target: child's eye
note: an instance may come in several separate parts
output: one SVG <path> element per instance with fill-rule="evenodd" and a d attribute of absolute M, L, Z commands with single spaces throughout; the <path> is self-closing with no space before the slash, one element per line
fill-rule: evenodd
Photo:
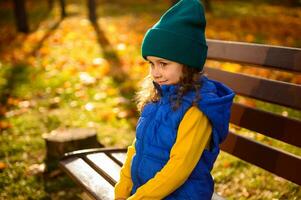
<path fill-rule="evenodd" d="M 160 67 L 163 67 L 167 65 L 167 63 L 161 62 L 159 63 Z"/>
<path fill-rule="evenodd" d="M 150 62 L 149 63 L 150 67 L 153 68 L 154 66 L 154 64 Z"/>

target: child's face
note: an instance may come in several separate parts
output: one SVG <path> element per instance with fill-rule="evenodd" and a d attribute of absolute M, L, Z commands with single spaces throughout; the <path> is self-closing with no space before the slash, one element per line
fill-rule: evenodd
<path fill-rule="evenodd" d="M 182 73 L 183 65 L 179 63 L 168 60 L 161 58 L 153 56 L 147 56 L 147 60 L 149 61 L 150 65 L 150 73 L 154 81 L 160 85 L 168 85 L 177 84 L 180 80 Z"/>

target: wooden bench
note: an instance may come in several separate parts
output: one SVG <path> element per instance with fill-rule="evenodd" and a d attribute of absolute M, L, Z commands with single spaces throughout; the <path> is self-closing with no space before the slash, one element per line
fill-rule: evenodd
<path fill-rule="evenodd" d="M 70 175 L 93 199 L 113 199 L 114 186 L 119 177 L 119 171 L 125 159 L 126 149 L 119 149 L 103 148 L 78 151 L 69 153 L 61 160 L 60 165 L 64 171 Z M 245 43 L 213 40 L 208 40 L 209 51 L 208 52 L 208 59 L 213 60 L 228 61 L 255 65 L 260 68 L 264 68 L 270 70 L 276 69 L 293 73 L 301 74 L 301 49 Z M 284 151 L 278 148 L 268 145 L 234 132 L 230 131 L 228 136 L 224 143 L 221 145 L 221 149 L 239 158 L 295 183 L 301 186 L 301 178 L 299 170 L 301 169 L 301 157 Z M 301 110 L 301 85 L 268 79 L 256 76 L 224 71 L 206 66 L 206 72 L 210 78 L 221 81 L 232 88 L 238 95 L 254 99 L 299 110 Z M 239 127 L 263 134 L 265 136 L 293 145 L 297 147 L 301 147 L 301 120 L 291 118 L 258 109 L 257 108 L 239 103 L 234 103 L 232 108 L 231 119 L 231 123 Z M 223 199 L 215 194 L 212 199 Z"/>

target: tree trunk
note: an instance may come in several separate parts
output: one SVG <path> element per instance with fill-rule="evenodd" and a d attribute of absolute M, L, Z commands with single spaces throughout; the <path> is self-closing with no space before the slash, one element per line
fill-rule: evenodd
<path fill-rule="evenodd" d="M 96 10 L 96 4 L 95 0 L 88 0 L 87 3 L 88 3 L 88 7 L 89 19 L 92 23 L 95 23 L 97 21 Z"/>
<path fill-rule="evenodd" d="M 48 8 L 50 12 L 53 8 L 54 2 L 54 1 L 55 0 L 48 0 Z"/>
<path fill-rule="evenodd" d="M 67 17 L 66 16 L 65 4 L 65 0 L 60 0 L 59 3 L 60 1 L 61 13 L 61 18 Z"/>
<path fill-rule="evenodd" d="M 29 29 L 27 21 L 27 17 L 25 5 L 25 1 L 23 0 L 14 0 L 14 8 L 15 20 L 17 28 L 17 30 L 21 32 L 28 33 L 29 31 Z"/>
<path fill-rule="evenodd" d="M 289 6 L 293 7 L 296 6 L 301 6 L 301 1 L 299 0 L 288 0 L 287 2 Z"/>

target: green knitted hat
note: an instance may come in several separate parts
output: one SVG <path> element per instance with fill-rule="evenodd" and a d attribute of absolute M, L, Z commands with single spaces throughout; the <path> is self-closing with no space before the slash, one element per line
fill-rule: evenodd
<path fill-rule="evenodd" d="M 186 65 L 189 67 L 196 68 L 202 71 L 207 55 L 207 46 L 205 36 L 206 21 L 203 7 L 198 0 L 181 0 L 167 11 L 163 15 L 157 23 L 151 28 L 146 33 L 142 43 L 142 55 L 146 60 L 146 56 L 154 56 L 163 58 Z"/>

